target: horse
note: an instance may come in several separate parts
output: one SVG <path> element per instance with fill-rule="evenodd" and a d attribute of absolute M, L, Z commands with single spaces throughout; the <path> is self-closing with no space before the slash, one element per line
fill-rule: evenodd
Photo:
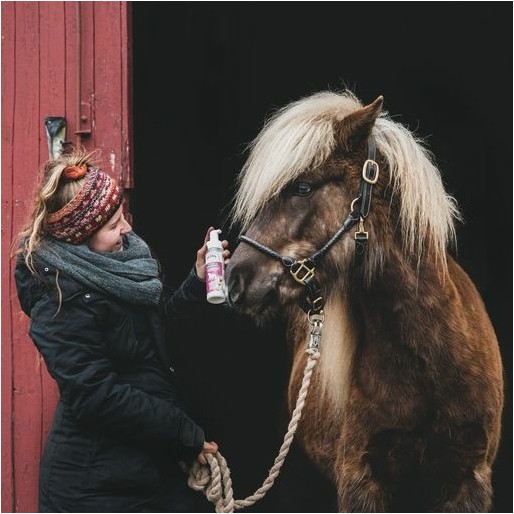
<path fill-rule="evenodd" d="M 309 348 L 319 349 L 319 363 L 315 369 L 296 436 L 309 458 L 330 478 L 336 490 L 340 512 L 486 512 L 492 505 L 491 471 L 499 446 L 503 401 L 503 368 L 494 329 L 475 285 L 450 253 L 456 242 L 455 223 L 461 219 L 457 201 L 446 192 L 434 158 L 423 141 L 383 110 L 383 96 L 365 106 L 351 91 L 321 91 L 299 99 L 274 112 L 249 147 L 249 154 L 237 181 L 230 218 L 242 235 L 226 269 L 228 297 L 233 308 L 252 317 L 258 325 L 280 317 L 285 322 L 287 343 L 292 358 L 287 400 L 293 409 Z"/>

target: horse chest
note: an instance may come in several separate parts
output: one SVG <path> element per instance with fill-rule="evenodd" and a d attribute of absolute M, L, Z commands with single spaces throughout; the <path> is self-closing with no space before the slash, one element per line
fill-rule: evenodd
<path fill-rule="evenodd" d="M 298 434 L 308 452 L 317 460 L 324 461 L 331 458 L 333 445 L 340 436 L 350 389 L 352 369 L 358 334 L 356 324 L 346 297 L 342 295 L 328 299 L 325 310 L 325 318 L 320 349 L 321 354 L 318 365 L 314 372 L 299 428 Z M 291 411 L 294 407 L 302 379 L 306 360 L 305 355 L 309 333 L 308 325 L 304 325 L 301 330 L 294 330 L 296 352 L 294 356 L 289 387 L 289 402 Z"/>

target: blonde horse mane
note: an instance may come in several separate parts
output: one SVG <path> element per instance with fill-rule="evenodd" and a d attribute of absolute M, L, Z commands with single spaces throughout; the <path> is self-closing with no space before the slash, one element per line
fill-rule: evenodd
<path fill-rule="evenodd" d="M 280 193 L 284 187 L 307 171 L 321 166 L 335 149 L 334 123 L 363 106 L 354 94 L 347 90 L 340 93 L 330 92 L 320 92 L 292 103 L 279 110 L 267 121 L 259 134 L 249 146 L 249 156 L 240 175 L 231 218 L 241 225 L 242 230 L 246 230 L 261 208 Z M 376 121 L 373 131 L 378 150 L 386 159 L 390 173 L 393 195 L 398 197 L 400 206 L 399 221 L 403 234 L 404 252 L 420 256 L 426 243 L 434 250 L 436 258 L 445 266 L 447 245 L 455 242 L 454 219 L 460 219 L 456 201 L 445 193 L 440 173 L 435 164 L 432 155 L 406 127 L 392 120 L 384 111 Z"/>

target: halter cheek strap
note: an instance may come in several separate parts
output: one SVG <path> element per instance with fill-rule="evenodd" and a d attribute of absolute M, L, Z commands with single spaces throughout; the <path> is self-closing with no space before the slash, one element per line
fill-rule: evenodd
<path fill-rule="evenodd" d="M 368 139 L 368 156 L 363 166 L 359 194 L 351 203 L 350 212 L 339 229 L 327 242 L 322 248 L 309 257 L 301 260 L 297 260 L 289 256 L 282 256 L 270 248 L 245 235 L 241 235 L 239 239 L 272 258 L 278 260 L 287 268 L 295 280 L 306 287 L 305 301 L 300 307 L 311 316 L 322 315 L 324 304 L 320 286 L 315 277 L 315 269 L 321 259 L 337 241 L 355 225 L 359 224 L 358 230 L 354 233 L 356 255 L 360 258 L 364 253 L 366 245 L 369 238 L 368 232 L 364 230 L 364 221 L 370 213 L 373 186 L 378 182 L 379 172 L 379 166 L 375 160 L 376 154 L 376 145 L 374 139 L 371 135 Z"/>
<path fill-rule="evenodd" d="M 378 181 L 379 171 L 379 167 L 375 160 L 376 154 L 376 146 L 374 138 L 370 137 L 368 140 L 368 157 L 363 166 L 359 195 L 352 203 L 352 212 L 354 202 L 359 204 L 359 228 L 354 234 L 356 257 L 361 258 L 364 254 L 366 246 L 369 236 L 368 232 L 364 230 L 364 221 L 370 213 L 372 194 L 374 184 Z"/>

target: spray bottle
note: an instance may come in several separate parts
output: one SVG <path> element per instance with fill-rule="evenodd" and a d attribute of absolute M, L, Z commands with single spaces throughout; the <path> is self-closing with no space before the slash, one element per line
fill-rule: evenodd
<path fill-rule="evenodd" d="M 226 298 L 225 294 L 224 271 L 223 247 L 219 237 L 221 230 L 217 229 L 210 232 L 207 244 L 207 251 L 205 259 L 206 273 L 206 281 L 207 301 L 214 304 L 223 303 Z"/>

